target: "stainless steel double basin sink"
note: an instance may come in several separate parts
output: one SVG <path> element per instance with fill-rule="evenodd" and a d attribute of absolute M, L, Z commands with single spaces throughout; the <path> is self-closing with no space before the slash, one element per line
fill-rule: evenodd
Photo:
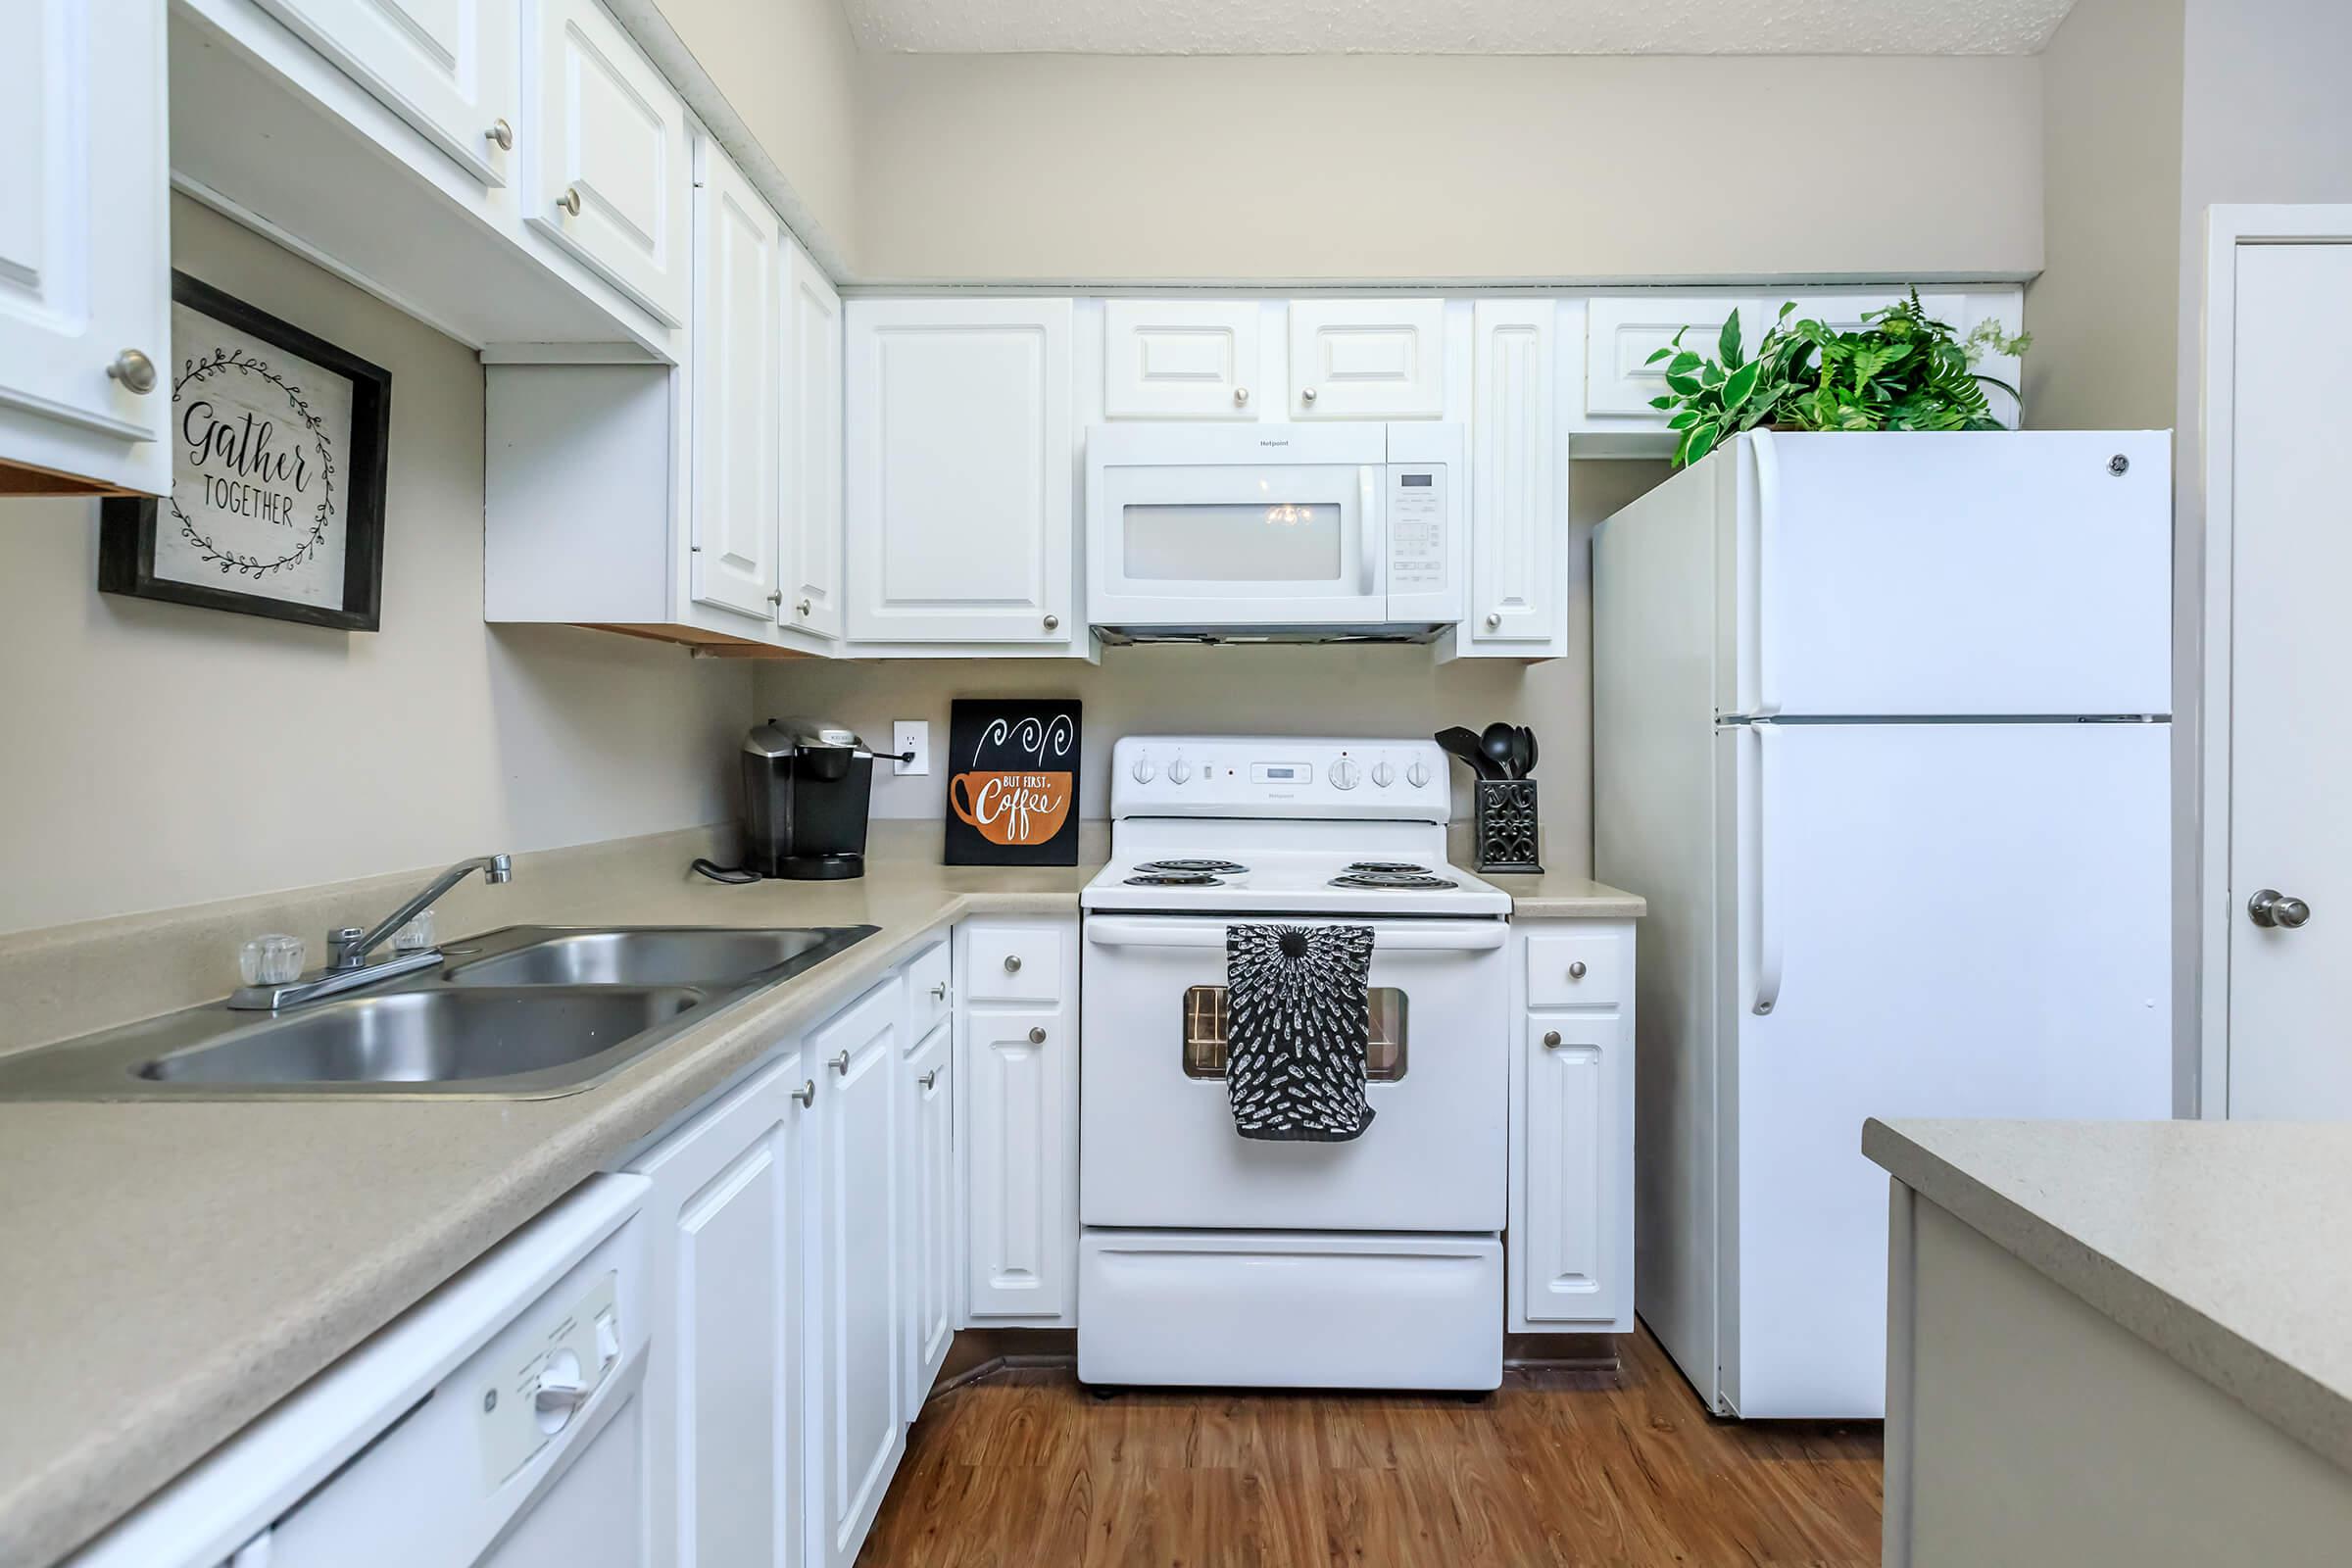
<path fill-rule="evenodd" d="M 801 973 L 875 933 L 875 926 L 742 929 L 667 927 L 593 929 L 512 927 L 446 945 L 441 965 L 374 987 L 272 1013 L 234 1010 L 216 1004 L 0 1059 L 0 1100 L 224 1099 L 335 1096 L 548 1098 L 591 1088 L 718 1007 Z"/>

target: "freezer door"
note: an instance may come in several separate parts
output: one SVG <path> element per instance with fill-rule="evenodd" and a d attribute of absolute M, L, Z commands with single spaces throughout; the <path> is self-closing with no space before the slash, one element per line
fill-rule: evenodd
<path fill-rule="evenodd" d="M 1810 433 L 1746 436 L 1724 461 L 1741 466 L 1730 513 L 1738 671 L 1725 712 L 1876 716 L 2170 713 L 2171 497 L 2170 433 L 2161 432 Z"/>
<path fill-rule="evenodd" d="M 1864 1118 L 2163 1118 L 2172 1114 L 2167 724 L 1746 725 L 1719 732 L 1739 794 L 1739 983 L 1727 1014 L 1738 1034 L 1724 1243 L 1737 1319 L 1725 1392 L 1744 1417 L 1870 1418 L 1884 1414 L 1887 1177 L 1858 1152 Z"/>

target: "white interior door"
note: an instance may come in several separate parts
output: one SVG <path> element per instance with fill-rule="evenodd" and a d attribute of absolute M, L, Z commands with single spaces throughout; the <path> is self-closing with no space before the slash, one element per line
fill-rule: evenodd
<path fill-rule="evenodd" d="M 1887 1179 L 1859 1152 L 1863 1121 L 1871 1117 L 2166 1118 L 2172 1107 L 2169 725 L 2055 723 L 1727 725 L 1716 741 L 1740 799 L 1736 1203 L 1726 1204 L 1739 1284 L 1737 1364 L 1725 1381 L 1746 1417 L 1869 1418 L 1884 1413 Z"/>
<path fill-rule="evenodd" d="M 714 142 L 702 144 L 702 176 L 696 192 L 697 235 L 692 438 L 695 455 L 693 502 L 693 595 L 698 602 L 770 621 L 782 597 L 779 588 L 781 476 L 784 234 L 780 221 Z"/>
<path fill-rule="evenodd" d="M 259 0 L 271 12 L 485 185 L 504 185 L 519 114 L 515 52 L 520 37 L 516 0 Z M 503 124 L 506 146 L 494 132 Z"/>
<path fill-rule="evenodd" d="M 2352 763 L 2339 698 L 2352 648 L 2342 601 L 2352 563 L 2340 473 L 2342 391 L 2336 369 L 2352 352 L 2352 244 L 2239 245 L 2235 319 L 2230 723 L 2228 1112 L 2231 1117 L 2352 1118 L 2352 1051 L 2344 1045 L 2341 1022 L 2352 1004 L 2352 828 L 2343 811 L 2344 782 Z M 2296 899 L 2310 911 L 2307 925 L 2256 924 L 2248 901 L 2266 889 Z"/>

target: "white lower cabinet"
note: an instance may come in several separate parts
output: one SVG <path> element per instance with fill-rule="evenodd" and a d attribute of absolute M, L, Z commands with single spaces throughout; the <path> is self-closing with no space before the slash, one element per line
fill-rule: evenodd
<path fill-rule="evenodd" d="M 795 1095 L 805 1080 L 798 1052 L 767 1067 L 654 1151 L 637 1168 L 653 1182 L 643 1212 L 651 1235 L 653 1369 L 648 1384 L 648 1413 L 653 1432 L 651 1525 L 654 1568 L 727 1568 L 748 1562 L 795 1566 L 808 1561 L 803 1487 L 806 1421 L 803 1152 L 810 1110 Z"/>
<path fill-rule="evenodd" d="M 1633 926 L 1625 921 L 1530 921 L 1516 924 L 1514 992 L 1520 1001 L 1520 1035 L 1510 1067 L 1514 1118 L 1507 1238 L 1507 1329 L 1511 1332 L 1631 1332 L 1633 1328 Z"/>
<path fill-rule="evenodd" d="M 808 1037 L 806 1050 L 817 1084 L 814 1258 L 817 1286 L 817 1396 L 814 1511 L 819 1534 L 810 1568 L 842 1568 L 855 1559 L 906 1446 L 906 1417 L 900 1209 L 902 1039 L 907 1013 L 904 976 L 894 976 Z"/>
<path fill-rule="evenodd" d="M 909 1423 L 916 1417 L 945 1360 L 957 1323 L 956 1277 L 959 1204 L 955 1137 L 954 1031 L 952 1021 L 942 1020 L 914 1051 L 902 1070 L 908 1109 L 903 1165 L 905 1261 L 903 1298 L 907 1302 L 905 1417 Z"/>
<path fill-rule="evenodd" d="M 1074 921 L 970 921 L 958 930 L 956 965 L 967 1002 L 962 1020 L 958 1104 L 967 1228 L 967 1324 L 1064 1328 L 1076 1324 L 1078 1075 L 1077 927 Z M 1057 977 L 1044 999 L 1014 1004 L 972 1000 L 1008 985 L 1033 997 L 1043 988 L 1026 983 L 1042 973 Z"/>

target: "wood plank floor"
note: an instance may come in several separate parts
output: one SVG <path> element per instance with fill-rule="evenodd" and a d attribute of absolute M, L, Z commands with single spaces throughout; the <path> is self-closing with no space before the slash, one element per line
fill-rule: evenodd
<path fill-rule="evenodd" d="M 1629 1340 L 1620 1370 L 1511 1372 L 1499 1393 L 1476 1405 L 1438 1396 L 1132 1393 L 1099 1402 L 1066 1372 L 1002 1372 L 935 1398 L 911 1431 L 908 1450 L 859 1561 L 860 1568 L 1240 1568 L 1346 1564 L 1399 1568 L 1470 1568 L 1474 1565 L 1867 1565 L 1879 1562 L 1882 1434 L 1877 1423 L 1742 1425 L 1713 1421 L 1646 1331 Z"/>

